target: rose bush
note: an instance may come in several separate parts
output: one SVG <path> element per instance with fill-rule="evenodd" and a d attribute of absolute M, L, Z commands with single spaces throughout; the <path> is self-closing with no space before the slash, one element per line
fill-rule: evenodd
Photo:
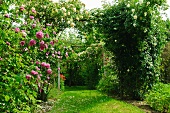
<path fill-rule="evenodd" d="M 79 10 L 83 8 L 82 2 L 76 1 L 78 2 L 73 1 L 57 3 L 53 3 L 48 0 L 43 1 L 39 0 L 39 2 L 35 1 L 23 1 L 15 0 L 13 1 L 5 1 L 1 4 L 0 9 L 2 9 L 0 15 L 0 34 L 1 38 L 0 42 L 1 46 L 0 51 L 0 85 L 0 99 L 1 97 L 0 106 L 0 111 L 5 112 L 20 112 L 22 111 L 33 112 L 33 109 L 38 101 L 36 100 L 41 100 L 46 101 L 49 91 L 52 86 L 53 80 L 58 70 L 56 65 L 58 61 L 69 57 L 68 44 L 61 39 L 59 33 L 68 27 L 75 27 L 77 23 L 79 23 L 79 16 L 85 14 Z M 69 23 L 65 21 L 71 21 Z M 83 24 L 78 24 L 80 26 Z M 12 3 L 15 1 L 15 4 Z M 85 22 L 80 22 L 81 23 Z"/>

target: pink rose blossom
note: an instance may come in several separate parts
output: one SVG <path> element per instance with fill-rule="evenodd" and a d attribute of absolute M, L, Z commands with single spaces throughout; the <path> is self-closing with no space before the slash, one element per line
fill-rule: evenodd
<path fill-rule="evenodd" d="M 32 28 L 35 28 L 36 26 L 35 22 L 33 25 L 32 23 Z"/>
<path fill-rule="evenodd" d="M 68 57 L 68 52 L 65 53 L 66 57 Z"/>
<path fill-rule="evenodd" d="M 31 39 L 29 43 L 30 46 L 32 46 L 36 44 L 36 41 L 33 39 Z"/>
<path fill-rule="evenodd" d="M 49 34 L 46 34 L 46 37 L 49 38 L 50 37 Z"/>
<path fill-rule="evenodd" d="M 36 70 L 40 70 L 41 69 L 37 66 L 36 65 Z"/>
<path fill-rule="evenodd" d="M 22 5 L 20 8 L 20 11 L 24 11 L 25 9 L 24 5 L 23 7 Z"/>
<path fill-rule="evenodd" d="M 37 75 L 37 79 L 40 80 L 41 80 L 41 76 L 39 75 Z"/>
<path fill-rule="evenodd" d="M 40 45 L 40 49 L 42 52 L 45 48 L 45 45 Z"/>
<path fill-rule="evenodd" d="M 50 78 L 48 75 L 47 79 L 49 80 Z"/>
<path fill-rule="evenodd" d="M 31 72 L 32 75 L 38 75 L 38 72 L 37 72 L 33 70 Z"/>
<path fill-rule="evenodd" d="M 56 35 L 56 33 L 57 32 L 53 31 L 53 34 Z"/>
<path fill-rule="evenodd" d="M 60 59 L 61 57 L 62 56 L 58 56 L 56 57 Z"/>
<path fill-rule="evenodd" d="M 59 55 L 62 53 L 59 51 L 56 53 Z"/>
<path fill-rule="evenodd" d="M 41 39 L 45 36 L 44 35 L 42 31 L 40 31 L 36 33 L 36 37 L 39 39 Z"/>
<path fill-rule="evenodd" d="M 41 39 L 40 45 L 44 45 L 46 43 L 42 40 Z"/>
<path fill-rule="evenodd" d="M 48 47 L 48 45 L 46 43 L 45 46 L 46 50 Z"/>
<path fill-rule="evenodd" d="M 50 69 L 48 69 L 47 72 L 47 74 L 52 74 L 52 70 Z"/>
<path fill-rule="evenodd" d="M 9 18 L 11 16 L 8 14 L 3 15 L 7 18 Z"/>
<path fill-rule="evenodd" d="M 53 46 L 54 45 L 54 41 L 52 41 L 49 43 Z"/>
<path fill-rule="evenodd" d="M 38 82 L 38 86 L 40 89 L 41 85 L 40 82 Z"/>
<path fill-rule="evenodd" d="M 33 20 L 34 18 L 34 16 L 30 16 L 30 19 Z"/>
<path fill-rule="evenodd" d="M 44 63 L 43 61 L 41 64 L 42 67 L 45 67 L 46 65 L 45 61 Z"/>
<path fill-rule="evenodd" d="M 55 54 L 52 54 L 52 57 L 55 57 Z"/>
<path fill-rule="evenodd" d="M 10 46 L 10 42 L 6 42 L 7 45 Z"/>
<path fill-rule="evenodd" d="M 50 68 L 50 64 L 48 63 L 44 66 L 49 69 Z"/>
<path fill-rule="evenodd" d="M 37 61 L 36 60 L 36 64 L 39 65 L 41 63 Z"/>
<path fill-rule="evenodd" d="M 2 60 L 1 56 L 0 58 L 0 62 Z"/>
<path fill-rule="evenodd" d="M 60 70 L 60 68 L 57 69 Z"/>
<path fill-rule="evenodd" d="M 49 54 L 49 52 L 46 52 L 46 56 L 50 55 Z"/>
<path fill-rule="evenodd" d="M 19 28 L 15 28 L 15 32 L 17 33 L 21 30 Z"/>
<path fill-rule="evenodd" d="M 22 46 L 26 45 L 25 44 L 25 41 L 21 41 L 20 44 Z"/>
<path fill-rule="evenodd" d="M 48 26 L 52 26 L 52 24 L 47 23 L 46 25 Z"/>
<path fill-rule="evenodd" d="M 32 13 L 34 13 L 35 15 L 36 11 L 35 9 L 34 9 L 32 9 Z"/>
<path fill-rule="evenodd" d="M 31 75 L 27 74 L 26 77 L 27 80 L 30 80 L 31 79 Z"/>

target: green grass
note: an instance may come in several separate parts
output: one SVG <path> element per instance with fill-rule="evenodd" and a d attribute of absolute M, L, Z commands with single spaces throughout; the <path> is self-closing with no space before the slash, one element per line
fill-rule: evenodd
<path fill-rule="evenodd" d="M 72 88 L 66 88 L 66 91 L 64 92 L 59 96 L 57 96 L 57 99 L 55 104 L 53 108 L 49 113 L 144 113 L 144 111 L 143 111 L 137 107 L 119 100 L 114 99 L 98 92 L 99 91 L 93 90 L 85 90 L 85 87 L 74 87 Z M 52 92 L 51 96 L 56 93 Z M 54 99 L 54 96 L 53 97 Z"/>

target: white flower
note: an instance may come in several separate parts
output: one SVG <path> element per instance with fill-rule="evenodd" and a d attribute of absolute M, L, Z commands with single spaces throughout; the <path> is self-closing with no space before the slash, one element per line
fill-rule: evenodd
<path fill-rule="evenodd" d="M 135 15 L 132 17 L 136 20 L 137 19 L 137 15 Z"/>
<path fill-rule="evenodd" d="M 136 27 L 136 23 L 133 23 L 133 26 Z"/>
<path fill-rule="evenodd" d="M 79 21 L 79 18 L 77 16 L 76 19 L 77 20 Z"/>
<path fill-rule="evenodd" d="M 68 15 L 70 15 L 70 12 L 68 12 Z"/>
<path fill-rule="evenodd" d="M 23 31 L 22 33 L 21 31 L 22 35 L 22 36 L 26 37 L 27 35 L 27 33 Z"/>
<path fill-rule="evenodd" d="M 127 4 L 127 7 L 130 7 L 130 4 Z"/>
<path fill-rule="evenodd" d="M 135 11 L 135 9 L 132 9 L 133 14 Z"/>
<path fill-rule="evenodd" d="M 147 16 L 147 12 L 144 12 L 144 16 Z"/>
<path fill-rule="evenodd" d="M 64 16 L 67 16 L 66 12 L 65 14 L 64 12 Z"/>
<path fill-rule="evenodd" d="M 68 21 L 67 20 L 67 24 L 70 24 L 72 22 Z"/>
<path fill-rule="evenodd" d="M 147 31 L 147 29 L 145 29 L 144 32 L 145 34 Z"/>
<path fill-rule="evenodd" d="M 143 2 L 143 0 L 139 0 L 139 4 L 142 4 Z"/>
<path fill-rule="evenodd" d="M 76 8 L 73 8 L 73 11 L 76 12 Z"/>
<path fill-rule="evenodd" d="M 65 7 L 60 8 L 62 9 L 62 11 L 66 12 L 66 11 Z"/>
<path fill-rule="evenodd" d="M 75 26 L 75 23 L 71 23 L 70 26 L 73 27 Z"/>
<path fill-rule="evenodd" d="M 151 2 L 147 2 L 147 5 L 151 4 L 149 3 Z"/>

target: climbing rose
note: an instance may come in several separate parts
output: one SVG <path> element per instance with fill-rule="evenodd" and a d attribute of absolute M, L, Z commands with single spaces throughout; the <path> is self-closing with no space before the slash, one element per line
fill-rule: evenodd
<path fill-rule="evenodd" d="M 44 35 L 42 31 L 40 31 L 36 33 L 36 37 L 39 39 L 41 39 L 45 36 Z"/>
<path fill-rule="evenodd" d="M 44 63 L 43 61 L 41 64 L 42 67 L 45 67 L 46 65 L 45 61 Z"/>
<path fill-rule="evenodd" d="M 31 21 L 33 18 L 34 20 L 34 16 L 30 16 Z"/>
<path fill-rule="evenodd" d="M 46 37 L 49 38 L 50 37 L 49 34 L 46 34 Z"/>
<path fill-rule="evenodd" d="M 7 18 L 9 18 L 11 16 L 8 14 L 3 15 Z"/>
<path fill-rule="evenodd" d="M 36 61 L 36 64 L 39 65 L 41 63 L 38 61 Z"/>
<path fill-rule="evenodd" d="M 26 79 L 29 80 L 31 79 L 31 75 L 27 74 L 29 75 L 26 75 Z"/>
<path fill-rule="evenodd" d="M 15 32 L 17 33 L 21 30 L 19 28 L 15 28 Z"/>
<path fill-rule="evenodd" d="M 25 41 L 21 41 L 20 44 L 22 46 L 26 45 L 25 44 Z"/>
<path fill-rule="evenodd" d="M 32 75 L 38 75 L 38 72 L 37 72 L 33 70 L 31 72 Z"/>
<path fill-rule="evenodd" d="M 23 37 L 26 37 L 27 35 L 25 31 L 23 29 L 22 32 L 21 32 Z"/>
<path fill-rule="evenodd" d="M 42 52 L 45 48 L 45 45 L 40 45 L 40 49 Z"/>
<path fill-rule="evenodd" d="M 36 12 L 35 8 L 33 8 L 31 9 L 32 13 L 36 13 Z"/>
<path fill-rule="evenodd" d="M 68 57 L 68 52 L 65 53 L 66 57 Z"/>
<path fill-rule="evenodd" d="M 36 44 L 36 41 L 33 39 L 31 39 L 29 43 L 30 46 L 32 46 Z"/>
<path fill-rule="evenodd" d="M 10 42 L 6 42 L 6 44 L 10 46 Z"/>
<path fill-rule="evenodd" d="M 48 69 L 47 72 L 47 74 L 52 74 L 52 70 L 50 69 Z"/>
<path fill-rule="evenodd" d="M 36 70 L 40 70 L 41 69 L 37 66 L 36 65 Z"/>
<path fill-rule="evenodd" d="M 42 40 L 40 43 L 40 45 L 44 45 L 46 43 Z"/>
<path fill-rule="evenodd" d="M 53 45 L 54 45 L 54 41 L 51 41 L 50 44 Z"/>
<path fill-rule="evenodd" d="M 32 23 L 32 28 L 35 28 L 36 26 L 35 22 L 33 25 Z"/>
<path fill-rule="evenodd" d="M 50 64 L 48 63 L 44 66 L 49 69 L 50 68 Z"/>
<path fill-rule="evenodd" d="M 50 78 L 48 75 L 47 79 L 49 80 Z"/>
<path fill-rule="evenodd" d="M 20 8 L 20 11 L 24 11 L 25 9 L 24 5 L 23 7 L 22 5 Z"/>

